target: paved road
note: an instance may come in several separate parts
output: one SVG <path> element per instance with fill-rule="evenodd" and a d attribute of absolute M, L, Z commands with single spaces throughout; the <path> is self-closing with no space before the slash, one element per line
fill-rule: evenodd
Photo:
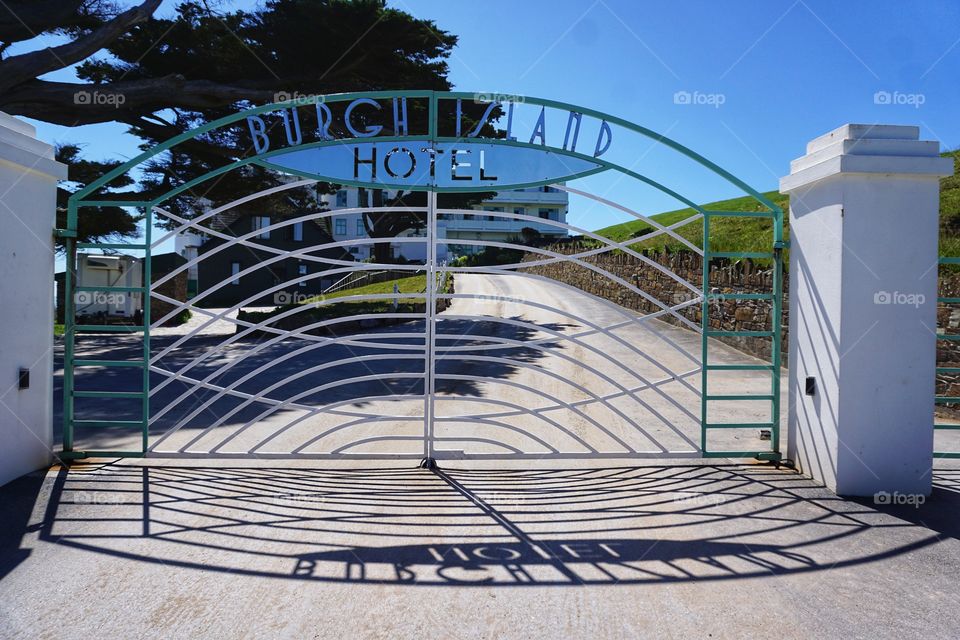
<path fill-rule="evenodd" d="M 925 505 L 882 511 L 872 505 L 840 499 L 795 474 L 761 466 L 648 466 L 601 469 L 589 464 L 563 471 L 537 469 L 466 471 L 449 468 L 441 475 L 411 468 L 338 470 L 316 463 L 313 469 L 190 468 L 87 465 L 28 477 L 0 489 L 5 521 L 0 529 L 0 638 L 59 638 L 66 634 L 100 638 L 545 638 L 835 638 L 956 639 L 960 634 L 956 584 L 960 566 L 960 480 L 955 471 L 935 473 L 938 490 Z"/>
<path fill-rule="evenodd" d="M 438 455 L 529 453 L 554 457 L 616 455 L 628 452 L 641 456 L 696 455 L 700 443 L 699 334 L 655 320 L 640 320 L 635 313 L 561 285 L 516 275 L 457 274 L 456 298 L 437 323 L 437 391 L 434 409 Z M 236 392 L 234 396 L 214 396 L 214 391 L 153 374 L 153 442 L 182 425 L 157 446 L 163 450 L 244 452 L 255 448 L 260 455 L 328 452 L 421 454 L 424 425 L 423 372 L 423 321 L 362 329 L 336 344 L 294 339 L 233 339 L 228 324 L 217 320 L 187 341 L 182 330 L 163 330 L 153 338 L 155 364 L 173 372 L 188 367 L 185 376 Z M 711 422 L 768 422 L 771 404 L 765 400 L 711 404 Z M 741 372 L 735 377 L 711 374 L 711 393 L 769 393 L 770 376 L 762 372 Z M 80 352 L 99 358 L 137 357 L 138 339 L 84 337 Z M 756 429 L 713 431 L 708 447 L 719 450 L 766 450 Z M 130 371 L 94 369 L 78 387 L 137 389 L 141 383 Z M 78 446 L 113 450 L 139 446 L 136 438 L 117 430 L 78 434 Z M 140 407 L 94 400 L 82 401 L 83 417 L 113 419 L 126 408 L 134 418 Z M 710 362 L 742 363 L 758 361 L 720 343 L 711 345 Z M 293 406 L 269 405 L 250 396 L 291 401 Z M 206 322 L 198 312 L 189 326 L 200 328 Z"/>

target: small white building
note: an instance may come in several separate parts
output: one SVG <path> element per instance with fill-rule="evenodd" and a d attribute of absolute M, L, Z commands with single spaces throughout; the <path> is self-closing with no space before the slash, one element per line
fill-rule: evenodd
<path fill-rule="evenodd" d="M 438 214 L 438 237 L 448 240 L 437 245 L 438 258 L 442 259 L 481 252 L 485 247 L 470 242 L 510 242 L 522 237 L 524 228 L 532 229 L 543 236 L 564 237 L 568 230 L 546 221 L 565 223 L 569 204 L 568 192 L 548 186 L 541 186 L 498 192 L 494 197 L 471 207 L 477 214 Z M 363 188 L 345 187 L 332 194 L 320 196 L 331 210 L 376 206 L 373 192 Z M 330 228 L 336 242 L 368 238 L 362 214 L 357 212 L 331 216 Z M 425 243 L 394 243 L 392 253 L 410 260 L 423 260 L 426 248 Z M 368 259 L 372 254 L 373 244 L 358 243 L 347 248 L 358 261 Z M 520 220 L 494 215 L 497 211 L 533 217 L 545 221 Z M 402 236 L 425 236 L 425 229 L 407 232 Z M 388 200 L 394 193 L 385 190 L 383 197 Z M 458 238 L 467 242 L 457 243 Z"/>

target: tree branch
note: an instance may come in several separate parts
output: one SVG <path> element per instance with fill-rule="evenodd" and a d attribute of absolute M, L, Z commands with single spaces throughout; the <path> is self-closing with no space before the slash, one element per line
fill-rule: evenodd
<path fill-rule="evenodd" d="M 6 0 L 0 8 L 0 41 L 7 43 L 29 40 L 39 34 L 57 28 L 70 21 L 85 0 Z"/>
<path fill-rule="evenodd" d="M 134 26 L 147 20 L 159 6 L 162 0 L 146 0 L 140 5 L 132 8 L 120 14 L 89 34 L 63 45 L 10 57 L 0 62 L 0 91 L 4 91 L 21 83 L 49 72 L 69 66 L 87 58 L 103 48 L 127 32 Z"/>
<path fill-rule="evenodd" d="M 272 101 L 276 90 L 263 84 L 246 86 L 226 85 L 204 80 L 187 80 L 179 75 L 170 75 L 159 78 L 109 84 L 90 84 L 66 83 L 37 80 L 25 82 L 11 90 L 0 93 L 0 109 L 12 115 L 22 115 L 65 126 L 74 126 L 105 122 L 126 121 L 135 116 L 173 107 L 188 109 L 204 109 L 221 107 L 243 100 L 264 104 Z"/>

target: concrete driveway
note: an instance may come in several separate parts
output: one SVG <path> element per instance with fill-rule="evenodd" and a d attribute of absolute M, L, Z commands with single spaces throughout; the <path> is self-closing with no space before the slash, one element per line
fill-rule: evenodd
<path fill-rule="evenodd" d="M 556 470 L 536 467 L 488 470 L 446 469 L 438 474 L 411 468 L 236 468 L 84 464 L 20 479 L 0 489 L 5 518 L 0 537 L 0 635 L 5 638 L 61 638 L 66 634 L 102 638 L 748 638 L 955 638 L 960 636 L 957 578 L 960 573 L 960 476 L 956 470 L 937 470 L 935 495 L 922 506 L 881 510 L 871 504 L 840 499 L 791 472 L 760 465 L 667 465 Z"/>

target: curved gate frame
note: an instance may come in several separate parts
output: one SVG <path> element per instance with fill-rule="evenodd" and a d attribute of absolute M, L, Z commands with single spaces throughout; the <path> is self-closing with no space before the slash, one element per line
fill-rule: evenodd
<path fill-rule="evenodd" d="M 429 100 L 429 142 L 460 142 L 468 136 L 440 136 L 436 128 L 439 100 L 477 100 L 478 93 L 416 90 L 412 91 L 381 91 L 314 96 L 260 106 L 221 118 L 163 142 L 133 158 L 72 195 L 68 202 L 67 228 L 56 231 L 65 240 L 67 255 L 64 289 L 65 344 L 63 410 L 64 422 L 62 458 L 79 458 L 99 456 L 142 457 L 148 454 L 150 349 L 151 246 L 154 212 L 166 201 L 220 175 L 250 164 L 316 180 L 317 176 L 272 164 L 269 158 L 291 150 L 285 147 L 236 160 L 172 189 L 151 201 L 117 200 L 96 197 L 96 191 L 118 177 L 183 142 L 250 117 L 294 107 L 355 101 L 418 98 Z M 630 168 L 596 157 L 558 147 L 497 138 L 482 138 L 483 143 L 532 148 L 591 162 L 599 166 L 565 178 L 571 179 L 613 170 L 650 186 L 692 208 L 703 221 L 703 282 L 700 294 L 702 355 L 701 366 L 701 456 L 706 457 L 749 457 L 780 461 L 780 371 L 781 367 L 783 248 L 783 212 L 778 206 L 743 181 L 691 149 L 663 135 L 619 117 L 568 103 L 533 97 L 498 94 L 489 104 L 523 103 L 580 114 L 633 131 L 693 161 L 735 186 L 769 211 L 709 211 L 674 190 Z M 77 249 L 144 250 L 143 287 L 75 286 Z M 143 243 L 83 243 L 77 241 L 77 226 L 80 209 L 103 206 L 137 207 L 146 211 Z M 76 323 L 74 293 L 86 291 L 142 292 L 143 298 L 142 326 L 80 325 Z M 773 260 L 772 292 L 710 295 L 710 263 L 712 258 L 748 258 Z M 722 217 L 765 217 L 773 222 L 773 240 L 769 252 L 715 252 L 710 250 L 710 220 Z M 770 331 L 715 331 L 710 329 L 709 304 L 709 299 L 770 300 L 772 307 L 772 326 Z M 76 359 L 75 340 L 77 331 L 143 332 L 143 360 L 114 360 Z M 707 359 L 710 337 L 764 337 L 772 339 L 770 365 L 734 364 L 710 364 Z M 139 392 L 77 391 L 74 382 L 74 369 L 79 366 L 141 368 L 143 390 Z M 143 443 L 140 451 L 78 451 L 74 449 L 75 427 L 140 428 Z M 771 372 L 771 393 L 767 395 L 717 395 L 708 393 L 708 372 L 724 370 L 762 370 Z M 74 414 L 74 398 L 91 397 L 138 399 L 142 400 L 142 420 L 76 420 Z M 712 424 L 707 421 L 708 401 L 762 400 L 771 402 L 771 423 L 750 424 Z M 710 451 L 707 447 L 707 431 L 725 428 L 747 428 L 770 429 L 771 451 Z M 430 191 L 435 226 L 436 193 L 478 191 L 477 187 L 428 187 L 406 186 L 407 190 Z M 391 188 L 381 183 L 335 179 L 329 181 L 342 185 L 375 188 Z M 300 144 L 297 150 L 342 144 L 351 138 Z M 372 138 L 377 142 L 404 142 L 414 137 L 393 135 Z M 555 179 L 512 184 L 510 188 L 552 185 Z M 435 242 L 430 242 L 429 273 L 433 273 L 436 261 Z"/>

